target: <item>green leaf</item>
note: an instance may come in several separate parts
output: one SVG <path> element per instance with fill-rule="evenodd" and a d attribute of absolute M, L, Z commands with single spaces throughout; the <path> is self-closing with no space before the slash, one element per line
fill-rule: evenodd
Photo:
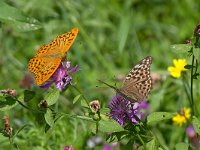
<path fill-rule="evenodd" d="M 36 30 L 40 28 L 41 28 L 41 26 L 39 22 L 35 19 L 28 17 L 25 16 L 20 10 L 5 3 L 1 1 L 0 2 L 0 21 L 6 24 L 19 31 L 27 31 Z"/>
<path fill-rule="evenodd" d="M 200 74 L 199 73 L 195 73 L 192 77 L 194 79 L 199 79 L 197 78 Z"/>
<path fill-rule="evenodd" d="M 89 130 L 94 134 L 97 134 L 97 123 L 96 122 L 92 122 L 91 121 L 89 129 L 90 128 Z"/>
<path fill-rule="evenodd" d="M 46 123 L 51 127 L 54 125 L 54 116 L 52 111 L 48 108 L 44 116 L 45 118 Z"/>
<path fill-rule="evenodd" d="M 175 45 L 171 45 L 171 49 L 174 51 L 179 53 L 179 52 L 183 53 L 187 53 L 192 47 L 191 45 L 185 44 L 173 44 Z"/>
<path fill-rule="evenodd" d="M 100 122 L 99 120 L 99 130 L 103 132 L 117 132 L 124 131 L 124 129 L 119 125 L 120 124 L 112 120 L 106 121 L 101 120 Z"/>
<path fill-rule="evenodd" d="M 192 119 L 192 124 L 194 128 L 194 129 L 200 136 L 200 120 L 196 117 L 194 116 Z"/>
<path fill-rule="evenodd" d="M 51 126 L 50 126 L 47 124 L 46 123 L 45 129 L 45 133 L 50 132 L 51 128 L 52 130 Z"/>
<path fill-rule="evenodd" d="M 106 139 L 107 142 L 110 143 L 117 142 L 126 137 L 127 136 L 128 136 L 126 132 L 127 131 L 124 131 L 120 132 L 112 132 L 112 134 L 108 134 L 107 138 Z M 126 145 L 125 148 L 126 150 Z M 130 140 L 132 140 L 131 138 Z"/>
<path fill-rule="evenodd" d="M 108 114 L 110 111 L 110 109 L 108 108 L 103 107 L 105 108 L 101 108 L 100 112 L 103 114 Z"/>
<path fill-rule="evenodd" d="M 35 92 L 33 91 L 25 90 L 24 93 L 24 101 L 27 102 L 33 99 L 35 95 Z"/>
<path fill-rule="evenodd" d="M 146 146 L 147 150 L 158 150 L 158 145 L 159 145 L 156 139 L 154 138 L 146 144 Z"/>
<path fill-rule="evenodd" d="M 81 102 L 81 106 L 88 108 L 89 108 L 88 104 L 85 99 L 82 99 Z"/>
<path fill-rule="evenodd" d="M 134 142 L 131 138 L 127 144 L 124 145 L 126 146 L 122 147 L 127 150 L 133 150 L 133 148 Z"/>
<path fill-rule="evenodd" d="M 141 146 L 136 150 L 145 150 L 144 147 L 145 146 Z"/>
<path fill-rule="evenodd" d="M 31 126 L 30 124 L 26 124 L 24 125 L 21 127 L 19 127 L 21 128 L 17 130 L 13 136 L 13 140 L 24 128 L 28 127 L 32 127 Z"/>
<path fill-rule="evenodd" d="M 200 54 L 200 48 L 197 48 L 193 47 L 193 53 L 196 58 L 199 58 Z"/>
<path fill-rule="evenodd" d="M 73 100 L 73 104 L 74 104 L 79 100 L 82 95 L 80 94 L 76 96 Z"/>
<path fill-rule="evenodd" d="M 188 150 L 189 146 L 189 144 L 181 142 L 182 143 L 178 143 L 175 145 L 175 149 L 178 150 Z"/>
<path fill-rule="evenodd" d="M 175 114 L 176 113 L 162 112 L 155 112 L 151 113 L 151 114 L 147 116 L 147 123 L 148 125 L 154 123 L 164 120 L 166 120 L 172 118 Z"/>
<path fill-rule="evenodd" d="M 6 97 L 0 97 L 0 111 L 7 111 L 13 108 L 18 105 L 17 101 L 15 101 L 17 100 L 12 97 L 8 96 Z"/>
<path fill-rule="evenodd" d="M 189 65 L 185 65 L 184 68 L 187 69 L 191 69 L 192 67 L 195 68 L 195 66 Z"/>
<path fill-rule="evenodd" d="M 127 41 L 127 40 L 129 33 L 131 22 L 132 21 L 130 21 L 132 17 L 131 15 L 126 15 L 128 16 L 124 16 L 121 21 L 119 30 L 118 39 L 119 43 L 118 41 L 118 48 L 120 53 L 122 53 L 122 51 L 126 48 L 124 48 Z"/>
<path fill-rule="evenodd" d="M 60 95 L 60 92 L 56 89 L 52 91 L 47 94 L 44 98 L 47 102 L 48 104 L 48 106 L 50 106 L 56 103 Z"/>

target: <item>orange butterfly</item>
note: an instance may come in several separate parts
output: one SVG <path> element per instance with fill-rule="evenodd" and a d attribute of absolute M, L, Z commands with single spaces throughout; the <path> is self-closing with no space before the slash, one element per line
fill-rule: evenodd
<path fill-rule="evenodd" d="M 61 35 L 56 38 L 50 43 L 46 45 L 43 45 L 36 53 L 35 57 L 30 60 L 28 66 L 29 71 L 33 73 L 34 73 L 37 86 L 38 85 L 40 85 L 47 81 L 53 74 L 59 66 L 60 65 L 62 60 L 73 43 L 78 33 L 78 28 L 73 28 L 71 31 Z"/>

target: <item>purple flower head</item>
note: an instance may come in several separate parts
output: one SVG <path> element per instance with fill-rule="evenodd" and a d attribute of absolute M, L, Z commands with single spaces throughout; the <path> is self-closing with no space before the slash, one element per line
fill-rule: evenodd
<path fill-rule="evenodd" d="M 197 135 L 192 125 L 190 125 L 190 126 L 186 128 L 186 134 L 189 138 L 193 138 L 197 136 Z"/>
<path fill-rule="evenodd" d="M 64 149 L 65 150 L 73 150 L 75 149 L 71 146 L 66 145 Z"/>
<path fill-rule="evenodd" d="M 138 122 L 136 118 L 135 117 L 136 115 L 138 119 L 141 119 L 141 113 L 139 109 L 139 103 L 132 103 L 128 100 L 127 100 L 121 96 L 119 95 L 117 95 L 113 97 L 109 105 L 110 111 L 110 116 L 115 120 L 122 126 L 126 123 L 126 119 L 130 119 L 131 121 L 132 122 L 137 124 Z"/>
<path fill-rule="evenodd" d="M 149 108 L 149 104 L 145 101 L 140 103 L 139 104 L 139 108 L 141 109 L 148 110 Z"/>
<path fill-rule="evenodd" d="M 191 143 L 194 147 L 200 147 L 200 139 L 194 129 L 192 125 L 190 125 L 190 126 L 186 128 L 186 134 Z"/>
<path fill-rule="evenodd" d="M 119 147 L 119 143 L 115 142 L 116 143 L 104 144 L 103 149 L 104 150 L 112 150 L 120 148 Z"/>
<path fill-rule="evenodd" d="M 112 146 L 111 146 L 107 144 L 106 143 L 103 147 L 103 150 L 113 150 Z"/>
<path fill-rule="evenodd" d="M 200 139 L 194 129 L 192 125 L 190 125 L 190 126 L 186 128 L 186 134 L 192 145 L 192 146 L 196 147 L 200 147 Z"/>
<path fill-rule="evenodd" d="M 74 76 L 70 74 L 80 70 L 80 67 L 79 69 L 77 64 L 74 68 L 70 69 L 70 61 L 67 61 L 65 65 L 66 66 L 63 66 L 64 62 L 63 64 L 61 63 L 60 65 L 48 81 L 49 82 L 47 82 L 41 86 L 39 87 L 47 89 L 48 88 L 54 83 L 56 84 L 56 88 L 60 91 L 62 91 L 65 87 L 65 86 L 69 84 L 73 85 L 72 81 L 73 77 Z"/>
<path fill-rule="evenodd" d="M 139 110 L 141 111 L 142 115 L 142 116 L 141 120 L 144 121 L 146 117 L 149 113 L 149 107 L 150 107 L 148 103 L 146 101 L 142 101 L 144 102 L 139 103 Z"/>

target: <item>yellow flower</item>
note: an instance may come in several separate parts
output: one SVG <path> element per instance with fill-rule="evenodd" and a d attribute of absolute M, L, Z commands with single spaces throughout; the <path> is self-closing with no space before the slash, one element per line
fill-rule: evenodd
<path fill-rule="evenodd" d="M 191 115 L 191 111 L 190 108 L 183 108 L 182 107 L 181 112 L 184 112 L 184 117 L 185 115 L 186 119 L 190 119 Z"/>
<path fill-rule="evenodd" d="M 187 120 L 189 120 L 191 116 L 191 112 L 190 108 L 182 108 L 180 112 L 178 113 L 177 114 L 177 115 L 172 118 L 174 126 L 175 125 L 183 126 L 181 125 L 187 122 Z"/>
<path fill-rule="evenodd" d="M 179 114 L 178 114 L 172 118 L 174 125 L 178 125 L 182 126 L 182 124 L 186 123 L 186 118 L 183 116 Z"/>
<path fill-rule="evenodd" d="M 183 67 L 187 64 L 187 63 L 185 59 L 180 59 L 176 60 L 178 59 L 173 59 L 173 62 L 174 66 L 169 66 L 168 69 L 169 73 L 170 71 L 170 75 L 176 78 L 179 78 L 181 76 L 181 72 L 184 71 L 188 70 Z"/>

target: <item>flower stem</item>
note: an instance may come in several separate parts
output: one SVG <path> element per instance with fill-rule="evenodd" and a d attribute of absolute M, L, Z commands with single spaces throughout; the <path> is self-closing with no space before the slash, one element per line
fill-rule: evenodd
<path fill-rule="evenodd" d="M 194 104 L 193 91 L 193 73 L 194 59 L 194 55 L 192 55 L 192 62 L 191 75 L 191 82 L 190 80 L 191 84 L 190 90 L 191 98 L 191 102 L 192 114 L 194 114 Z"/>
<path fill-rule="evenodd" d="M 140 141 L 143 145 L 146 150 L 146 143 L 144 143 L 144 142 L 140 135 L 138 133 L 137 136 Z"/>
<path fill-rule="evenodd" d="M 192 109 L 192 102 L 191 104 L 192 99 L 191 101 L 190 91 L 190 87 L 189 84 L 186 79 L 185 75 L 184 74 L 182 79 L 184 80 L 182 80 L 183 84 L 183 87 L 186 93 L 187 97 L 188 101 L 189 99 L 190 106 Z"/>
<path fill-rule="evenodd" d="M 90 107 L 89 104 L 89 103 L 81 91 L 75 86 L 73 86 L 82 96 L 88 107 Z"/>
<path fill-rule="evenodd" d="M 9 137 L 10 146 L 10 150 L 13 150 L 13 141 L 12 137 Z"/>
<path fill-rule="evenodd" d="M 33 109 L 25 105 L 20 101 L 17 99 L 15 100 L 23 107 L 27 109 L 33 111 L 31 112 L 39 113 L 43 113 L 44 115 L 44 112 L 39 110 Z"/>
<path fill-rule="evenodd" d="M 191 99 L 191 103 L 192 107 L 191 105 L 192 110 L 192 114 L 194 114 L 194 104 L 193 89 L 193 81 L 194 77 L 193 79 L 194 71 L 194 61 L 195 57 L 193 52 L 192 55 L 192 62 L 191 75 L 191 79 L 190 83 L 191 85 L 190 89 Z M 197 36 L 195 43 L 194 44 L 195 48 L 198 47 L 199 47 L 198 44 L 199 39 Z M 197 63 L 196 64 L 197 66 Z"/>

